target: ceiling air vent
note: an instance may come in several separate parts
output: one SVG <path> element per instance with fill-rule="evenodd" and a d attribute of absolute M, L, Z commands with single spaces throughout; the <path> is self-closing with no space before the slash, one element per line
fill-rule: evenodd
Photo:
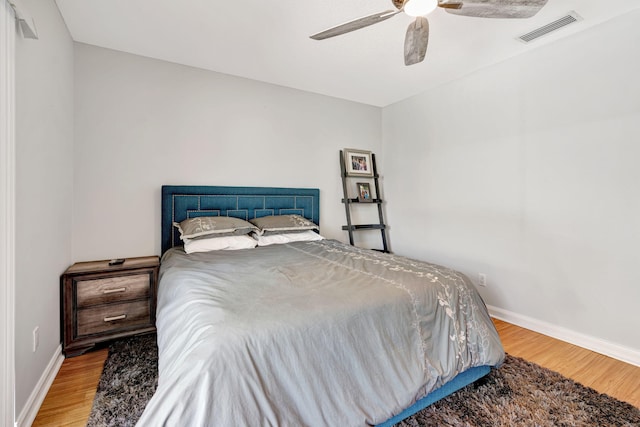
<path fill-rule="evenodd" d="M 567 15 L 548 24 L 538 28 L 518 37 L 518 41 L 519 40 L 525 43 L 529 43 L 541 37 L 558 30 L 566 26 L 571 24 L 583 20 L 575 11 L 570 11 Z"/>

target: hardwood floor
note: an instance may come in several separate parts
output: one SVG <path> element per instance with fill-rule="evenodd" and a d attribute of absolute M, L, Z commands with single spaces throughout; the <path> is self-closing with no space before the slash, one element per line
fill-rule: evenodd
<path fill-rule="evenodd" d="M 499 333 L 505 350 L 508 354 L 520 357 L 557 372 L 582 384 L 640 408 L 640 368 L 559 340 L 495 319 L 494 323 Z"/>
<path fill-rule="evenodd" d="M 640 368 L 531 331 L 499 320 L 493 319 L 507 353 L 523 358 L 555 371 L 606 394 L 640 407 Z M 73 358 L 66 359 L 61 368 L 39 411 L 33 426 L 85 426 L 90 413 L 95 392 L 107 354 L 107 349 L 102 349 Z"/>
<path fill-rule="evenodd" d="M 85 426 L 90 413 L 98 382 L 101 375 L 103 366 L 108 354 L 108 348 L 103 348 L 77 357 L 65 359 L 36 417 L 32 426 Z"/>

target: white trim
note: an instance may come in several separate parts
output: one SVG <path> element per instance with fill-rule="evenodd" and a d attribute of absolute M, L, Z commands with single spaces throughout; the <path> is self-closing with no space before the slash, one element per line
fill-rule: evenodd
<path fill-rule="evenodd" d="M 640 367 L 640 350 L 624 346 L 558 326 L 533 318 L 492 306 L 488 306 L 489 312 L 491 316 L 513 324 L 590 350 L 636 366 Z"/>
<path fill-rule="evenodd" d="M 15 305 L 15 38 L 16 30 L 14 13 L 7 1 L 3 0 L 0 6 L 0 237 L 0 287 L 0 375 L 0 425 L 9 426 L 15 425 L 15 319 L 14 315 Z"/>
<path fill-rule="evenodd" d="M 46 368 L 27 401 L 16 421 L 16 426 L 21 427 L 26 427 L 31 426 L 36 417 L 39 410 L 52 384 L 56 377 L 65 358 L 62 354 L 62 348 L 60 344 L 56 349 Z"/>

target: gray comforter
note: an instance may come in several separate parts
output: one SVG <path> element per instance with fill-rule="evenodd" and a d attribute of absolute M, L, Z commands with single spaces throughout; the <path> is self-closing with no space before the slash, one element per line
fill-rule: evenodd
<path fill-rule="evenodd" d="M 471 366 L 501 364 L 505 353 L 482 300 L 468 279 L 461 273 L 435 265 L 349 246 L 332 240 L 312 241 L 234 251 L 220 251 L 188 255 L 176 247 L 163 256 L 160 277 L 157 318 L 159 357 L 159 381 L 157 390 L 137 425 L 152 426 L 358 426 L 381 423 Z"/>

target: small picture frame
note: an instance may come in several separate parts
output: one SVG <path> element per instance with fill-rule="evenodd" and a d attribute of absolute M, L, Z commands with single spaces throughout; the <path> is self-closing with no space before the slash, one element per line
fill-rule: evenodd
<path fill-rule="evenodd" d="M 370 189 L 370 185 L 369 183 L 365 183 L 359 182 L 361 183 L 356 183 L 358 194 L 358 201 L 363 202 L 372 202 L 372 195 Z"/>
<path fill-rule="evenodd" d="M 353 149 L 344 149 L 346 174 L 349 176 L 356 176 L 373 177 L 373 167 L 371 158 L 372 154 L 370 151 L 366 151 Z"/>

